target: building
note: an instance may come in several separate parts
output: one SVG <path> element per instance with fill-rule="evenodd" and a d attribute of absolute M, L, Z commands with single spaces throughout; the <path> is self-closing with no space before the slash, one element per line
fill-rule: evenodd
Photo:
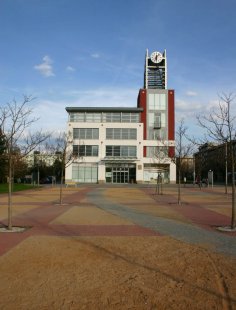
<path fill-rule="evenodd" d="M 202 179 L 207 178 L 210 170 L 214 175 L 214 182 L 219 183 L 224 183 L 227 178 L 230 183 L 232 176 L 232 165 L 230 153 L 230 143 L 226 144 L 227 143 L 205 143 L 199 147 L 198 152 L 194 153 L 195 163 L 196 176 Z M 234 158 L 236 158 L 236 142 L 235 139 L 232 143 L 232 149 L 234 154 Z"/>
<path fill-rule="evenodd" d="M 67 182 L 72 181 L 82 183 L 129 183 L 156 182 L 158 175 L 165 182 L 175 182 L 176 176 L 176 171 L 175 164 L 170 160 L 174 153 L 174 90 L 167 89 L 167 60 L 166 53 L 154 52 L 149 56 L 147 50 L 145 58 L 144 87 L 140 89 L 138 95 L 137 106 L 132 108 L 124 107 L 112 107 L 108 108 L 100 107 L 67 107 L 68 117 L 68 133 L 72 134 L 73 148 L 73 153 L 78 154 L 78 159 L 66 168 L 65 177 Z"/>

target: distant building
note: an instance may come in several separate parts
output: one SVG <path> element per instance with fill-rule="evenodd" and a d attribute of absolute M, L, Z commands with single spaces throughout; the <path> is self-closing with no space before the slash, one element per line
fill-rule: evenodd
<path fill-rule="evenodd" d="M 186 156 L 182 158 L 181 159 L 181 182 L 193 183 L 195 179 L 195 175 L 194 158 L 193 156 Z M 176 175 L 177 181 L 179 178 L 178 171 L 179 171 L 178 167 L 180 163 L 180 159 L 178 158 L 176 158 Z"/>
<path fill-rule="evenodd" d="M 36 151 L 27 155 L 24 159 L 28 167 L 28 168 L 32 168 L 40 166 L 40 167 L 44 166 L 49 167 L 53 165 L 56 159 L 59 159 L 60 161 L 61 154 L 50 154 L 42 152 Z"/>
<path fill-rule="evenodd" d="M 72 133 L 73 145 L 73 152 L 78 154 L 79 159 L 66 168 L 65 177 L 68 182 L 71 181 L 82 183 L 138 183 L 155 181 L 160 174 L 164 182 L 175 182 L 176 178 L 176 171 L 175 164 L 170 160 L 174 153 L 175 140 L 174 135 L 174 90 L 167 89 L 167 60 L 166 53 L 154 52 L 149 56 L 147 50 L 145 59 L 144 88 L 140 89 L 138 94 L 137 107 L 127 108 L 129 107 L 67 107 L 68 117 L 68 133 Z"/>
<path fill-rule="evenodd" d="M 226 153 L 226 143 L 221 144 L 211 143 L 205 143 L 199 147 L 198 152 L 194 154 L 195 162 L 195 168 L 196 174 L 201 178 L 207 178 L 209 171 L 213 171 L 214 175 L 214 182 L 224 183 L 226 178 L 226 173 L 229 181 L 230 181 L 231 177 L 231 163 L 229 153 L 229 149 Z M 233 145 L 235 155 L 236 157 L 236 142 L 234 140 Z"/>

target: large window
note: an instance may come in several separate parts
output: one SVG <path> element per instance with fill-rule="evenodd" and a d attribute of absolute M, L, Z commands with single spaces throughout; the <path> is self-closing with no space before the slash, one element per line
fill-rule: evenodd
<path fill-rule="evenodd" d="M 139 112 L 87 112 L 75 112 L 69 114 L 69 121 L 72 122 L 91 122 L 95 123 L 106 122 L 110 122 L 121 123 L 119 122 L 126 123 L 139 123 L 140 121 L 140 116 Z"/>
<path fill-rule="evenodd" d="M 97 128 L 73 128 L 73 139 L 99 139 L 99 129 Z"/>
<path fill-rule="evenodd" d="M 85 120 L 85 114 L 83 113 L 70 113 L 69 116 L 70 122 L 84 122 Z"/>
<path fill-rule="evenodd" d="M 146 149 L 147 154 L 146 157 L 150 158 L 154 158 L 162 160 L 168 157 L 168 147 L 166 146 L 157 147 L 153 147 L 147 146 Z"/>
<path fill-rule="evenodd" d="M 136 157 L 136 146 L 117 146 L 111 145 L 113 146 L 106 146 L 106 156 L 119 157 Z"/>
<path fill-rule="evenodd" d="M 129 128 L 106 128 L 106 139 L 110 139 L 135 140 L 137 139 L 137 129 Z"/>
<path fill-rule="evenodd" d="M 149 110 L 166 110 L 166 94 L 149 94 Z"/>
<path fill-rule="evenodd" d="M 123 123 L 127 122 L 128 123 L 136 123 L 140 122 L 140 117 L 139 113 L 122 113 L 122 117 L 121 119 Z"/>
<path fill-rule="evenodd" d="M 98 156 L 98 146 L 96 145 L 73 145 L 73 153 L 74 155 L 78 155 L 79 157 L 88 156 Z"/>
<path fill-rule="evenodd" d="M 97 122 L 95 123 L 101 122 L 102 117 L 101 113 L 87 113 L 86 112 L 85 117 L 86 122 Z"/>
<path fill-rule="evenodd" d="M 92 164 L 84 166 L 84 165 L 77 164 L 73 164 L 72 167 L 72 179 L 77 182 L 82 183 L 96 183 L 98 179 L 98 170 L 97 165 L 92 165 Z"/>

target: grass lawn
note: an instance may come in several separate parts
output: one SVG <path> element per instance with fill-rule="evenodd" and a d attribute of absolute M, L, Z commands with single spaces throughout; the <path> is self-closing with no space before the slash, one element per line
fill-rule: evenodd
<path fill-rule="evenodd" d="M 35 189 L 36 187 L 32 185 L 28 184 L 13 184 L 13 191 L 15 192 L 25 190 L 31 189 Z M 0 194 L 3 193 L 7 193 L 8 191 L 8 184 L 6 183 L 2 184 L 0 184 Z"/>

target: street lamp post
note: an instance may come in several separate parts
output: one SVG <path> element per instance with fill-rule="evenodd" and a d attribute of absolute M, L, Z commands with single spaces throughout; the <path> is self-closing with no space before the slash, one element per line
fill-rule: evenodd
<path fill-rule="evenodd" d="M 210 170 L 208 172 L 208 181 L 211 182 L 211 185 L 213 189 L 213 172 L 214 171 Z"/>

